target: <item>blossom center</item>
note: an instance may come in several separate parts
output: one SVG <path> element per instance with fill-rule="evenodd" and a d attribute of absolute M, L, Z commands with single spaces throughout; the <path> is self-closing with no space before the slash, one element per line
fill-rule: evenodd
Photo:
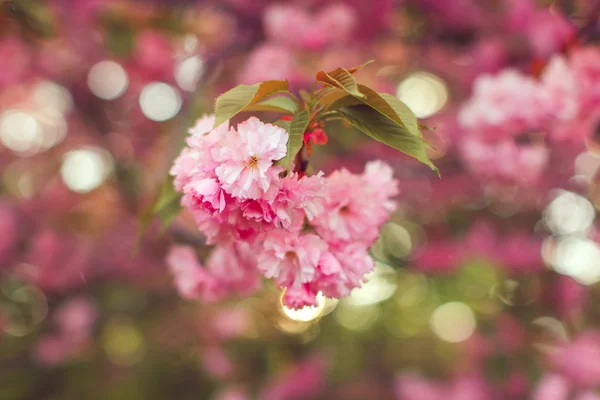
<path fill-rule="evenodd" d="M 247 162 L 247 166 L 252 169 L 256 169 L 258 164 L 258 158 L 255 156 L 251 156 L 249 160 Z"/>

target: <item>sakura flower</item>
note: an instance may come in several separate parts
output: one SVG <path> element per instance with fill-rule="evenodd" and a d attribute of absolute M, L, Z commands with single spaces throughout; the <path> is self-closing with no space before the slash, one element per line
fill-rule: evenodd
<path fill-rule="evenodd" d="M 81 337 L 89 334 L 96 318 L 96 311 L 93 305 L 86 298 L 78 297 L 69 300 L 58 309 L 54 315 L 54 318 L 62 334 L 66 335 L 68 337 Z"/>
<path fill-rule="evenodd" d="M 270 203 L 270 208 L 274 215 L 273 220 L 275 225 L 288 229 L 292 229 L 296 230 L 300 229 L 305 217 L 311 221 L 324 210 L 323 205 L 325 180 L 322 173 L 310 177 L 306 176 L 299 178 L 298 174 L 294 173 L 280 180 L 280 185 L 274 197 Z"/>
<path fill-rule="evenodd" d="M 464 140 L 461 147 L 461 154 L 469 170 L 475 175 L 481 178 L 496 179 L 524 185 L 532 184 L 539 181 L 549 161 L 550 151 L 542 145 L 534 144 L 518 144 L 511 140 L 502 140 L 495 143 L 486 142 L 475 136 L 471 136 Z"/>
<path fill-rule="evenodd" d="M 544 120 L 545 112 L 543 105 L 543 93 L 537 81 L 530 77 L 522 74 L 518 71 L 508 69 L 496 75 L 482 75 L 475 81 L 473 95 L 464 105 L 458 115 L 458 120 L 461 126 L 470 130 L 475 134 L 489 140 L 518 134 L 525 131 L 538 128 Z"/>
<path fill-rule="evenodd" d="M 600 385 L 600 333 L 591 331 L 579 335 L 572 343 L 563 343 L 559 348 L 551 357 L 558 371 L 574 384 L 580 387 L 587 388 L 594 387 Z"/>
<path fill-rule="evenodd" d="M 594 110 L 600 103 L 600 51 L 594 47 L 585 47 L 580 49 L 574 50 L 570 56 L 571 65 L 579 91 L 582 109 L 589 111 Z"/>
<path fill-rule="evenodd" d="M 365 274 L 371 272 L 374 267 L 374 263 L 372 259 L 368 254 L 367 248 L 361 243 L 356 242 L 350 244 L 338 246 L 337 248 L 332 248 L 330 253 L 323 253 L 319 261 L 317 276 L 311 286 L 316 290 L 320 291 L 326 296 L 340 298 L 348 295 L 352 289 L 358 287 L 365 278 Z"/>
<path fill-rule="evenodd" d="M 202 208 L 210 213 L 223 212 L 227 203 L 226 198 L 226 193 L 222 189 L 220 183 L 214 178 L 191 180 L 183 189 L 185 194 L 182 203 L 186 205 L 191 209 Z"/>
<path fill-rule="evenodd" d="M 600 399 L 599 395 L 592 391 L 582 390 L 575 390 L 575 394 L 571 384 L 568 379 L 558 374 L 548 374 L 543 376 L 533 394 L 532 400 L 566 400 L 570 399 L 579 400 L 596 400 Z"/>
<path fill-rule="evenodd" d="M 317 306 L 318 302 L 316 297 L 316 293 L 311 290 L 309 284 L 301 284 L 303 285 L 289 287 L 286 289 L 282 300 L 284 305 L 290 308 L 296 309 L 300 309 L 307 306 Z"/>
<path fill-rule="evenodd" d="M 246 121 L 238 125 L 237 132 L 230 131 L 225 135 L 219 148 L 212 149 L 212 157 L 221 164 L 216 168 L 216 174 L 226 191 L 236 197 L 244 199 L 257 199 L 268 190 L 275 173 L 280 172 L 275 168 L 269 171 L 274 161 L 278 160 L 284 157 L 287 151 L 286 146 L 289 134 L 283 129 L 270 124 L 265 124 L 256 118 L 252 117 Z"/>
<path fill-rule="evenodd" d="M 218 379 L 223 379 L 231 375 L 234 371 L 234 365 L 223 348 L 215 345 L 205 349 L 202 355 L 202 361 L 205 371 L 212 377 Z"/>
<path fill-rule="evenodd" d="M 303 82 L 307 80 L 302 72 L 297 65 L 294 55 L 288 47 L 284 45 L 274 44 L 264 44 L 252 50 L 238 78 L 241 83 L 252 84 L 266 80 L 279 79 L 288 79 L 291 84 Z"/>
<path fill-rule="evenodd" d="M 390 212 L 393 212 L 396 208 L 396 203 L 391 199 L 399 194 L 398 183 L 393 177 L 393 169 L 387 164 L 379 160 L 367 163 L 363 174 L 361 177 L 365 186 L 365 196 L 369 197 L 377 207 L 374 207 L 374 210 L 381 210 L 374 217 L 379 223 L 383 223 L 388 217 Z"/>
<path fill-rule="evenodd" d="M 544 105 L 548 111 L 549 116 L 557 118 L 560 120 L 569 120 L 575 117 L 578 113 L 579 105 L 578 89 L 576 83 L 575 77 L 565 58 L 561 56 L 555 56 L 550 60 L 543 73 L 541 79 L 543 87 Z"/>
<path fill-rule="evenodd" d="M 313 355 L 303 359 L 289 371 L 278 377 L 273 381 L 268 384 L 258 397 L 264 400 L 303 399 L 318 398 L 325 385 L 325 379 L 327 365 L 324 358 L 318 355 Z"/>
<path fill-rule="evenodd" d="M 249 243 L 244 241 L 238 241 L 234 243 L 223 243 L 216 247 L 211 254 L 206 262 L 207 269 L 218 286 L 224 295 L 232 293 L 244 295 L 249 295 L 260 287 L 259 275 L 256 266 L 255 253 Z"/>
<path fill-rule="evenodd" d="M 249 397 L 244 389 L 239 387 L 231 386 L 226 388 L 222 391 L 218 393 L 214 400 L 249 400 Z"/>
<path fill-rule="evenodd" d="M 326 190 L 325 212 L 316 220 L 317 232 L 329 242 L 359 240 L 364 239 L 368 241 L 374 240 L 377 235 L 377 227 L 373 224 L 367 211 L 365 198 L 354 195 L 361 191 L 362 185 L 360 177 L 342 169 L 331 174 L 328 179 Z"/>
<path fill-rule="evenodd" d="M 198 296 L 203 287 L 213 287 L 214 283 L 210 276 L 201 266 L 193 249 L 187 246 L 173 246 L 167 257 L 167 262 L 171 272 L 174 277 L 176 287 L 180 295 L 187 299 L 192 299 Z"/>
<path fill-rule="evenodd" d="M 258 255 L 258 267 L 267 278 L 274 278 L 278 285 L 286 287 L 297 286 L 311 281 L 315 275 L 316 269 L 321 255 L 327 248 L 327 244 L 315 234 L 308 234 L 300 235 L 299 234 L 277 230 L 268 233 L 264 241 L 264 250 Z"/>
<path fill-rule="evenodd" d="M 216 119 L 215 115 L 211 114 L 209 115 L 205 115 L 198 119 L 193 127 L 188 130 L 190 136 L 185 140 L 189 146 L 196 149 L 205 151 L 216 143 L 229 131 L 228 122 L 225 122 L 218 127 L 214 127 Z"/>
<path fill-rule="evenodd" d="M 61 363 L 68 357 L 69 349 L 59 336 L 52 336 L 48 335 L 43 337 L 38 341 L 33 349 L 33 359 L 42 366 L 47 367 L 51 367 Z"/>
<path fill-rule="evenodd" d="M 323 8 L 316 17 L 315 25 L 320 28 L 330 44 L 338 42 L 345 42 L 350 38 L 356 26 L 357 26 L 358 18 L 356 11 L 351 7 L 346 4 L 339 2 L 341 3 L 331 4 Z"/>
<path fill-rule="evenodd" d="M 186 185 L 190 182 L 193 176 L 199 172 L 199 167 L 202 157 L 202 153 L 197 150 L 185 147 L 175 160 L 170 170 L 170 175 L 174 176 L 174 186 L 177 191 L 181 192 Z"/>

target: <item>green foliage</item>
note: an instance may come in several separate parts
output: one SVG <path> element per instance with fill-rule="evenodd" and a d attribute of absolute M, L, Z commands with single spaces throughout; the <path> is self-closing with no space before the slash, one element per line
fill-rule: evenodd
<path fill-rule="evenodd" d="M 364 85 L 357 83 L 352 74 L 371 63 L 368 62 L 362 65 L 348 70 L 340 68 L 330 72 L 319 72 L 316 77 L 317 81 L 339 90 L 327 93 L 322 96 L 319 103 L 326 109 L 334 111 L 342 118 L 361 131 L 373 138 L 413 157 L 427 165 L 439 175 L 439 171 L 428 159 L 426 149 L 432 146 L 424 140 L 419 128 L 419 124 L 415 115 L 407 106 L 394 96 L 387 94 L 381 94 Z M 339 95 L 345 92 L 345 95 Z"/>
<path fill-rule="evenodd" d="M 289 97 L 283 96 L 276 96 L 247 107 L 245 107 L 244 111 L 261 111 L 278 112 L 287 114 L 291 114 L 295 113 L 298 107 L 295 101 Z"/>
<path fill-rule="evenodd" d="M 163 182 L 155 199 L 149 206 L 140 218 L 139 241 L 141 237 L 151 224 L 155 217 L 158 217 L 161 222 L 161 230 L 164 231 L 171 223 L 179 213 L 180 209 L 181 194 L 175 191 L 172 177 L 168 175 L 168 178 Z"/>
<path fill-rule="evenodd" d="M 288 81 L 273 80 L 251 85 L 247 85 L 241 84 L 219 96 L 216 101 L 215 108 L 215 127 L 219 126 L 233 117 L 240 112 L 248 110 L 252 106 L 273 95 L 279 93 L 287 92 L 288 88 Z"/>
<path fill-rule="evenodd" d="M 295 157 L 301 149 L 303 145 L 303 137 L 310 120 L 307 110 L 301 110 L 296 113 L 291 121 L 289 121 L 289 127 L 283 127 L 288 130 L 289 136 L 287 146 L 287 152 L 285 157 L 278 161 L 278 164 L 284 166 L 288 172 Z"/>
<path fill-rule="evenodd" d="M 415 158 L 428 166 L 437 173 L 439 174 L 438 170 L 429 160 L 425 151 L 427 144 L 421 137 L 417 137 L 413 135 L 403 126 L 396 123 L 367 105 L 361 104 L 343 107 L 338 110 L 342 117 L 355 127 L 368 135 L 374 139 L 386 144 Z"/>
<path fill-rule="evenodd" d="M 328 85 L 337 88 L 341 89 L 345 91 L 354 97 L 361 98 L 365 96 L 359 91 L 358 84 L 354 78 L 351 72 L 343 68 L 336 68 L 338 69 L 328 72 L 321 71 L 317 73 L 316 78 L 317 81 Z"/>

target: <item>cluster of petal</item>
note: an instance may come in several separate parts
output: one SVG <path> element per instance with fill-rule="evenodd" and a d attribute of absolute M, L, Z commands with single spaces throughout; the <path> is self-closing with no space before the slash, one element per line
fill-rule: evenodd
<path fill-rule="evenodd" d="M 261 275 L 274 280 L 276 284 L 287 289 L 283 302 L 294 309 L 316 304 L 316 294 L 320 292 L 329 297 L 342 297 L 358 286 L 374 265 L 367 251 L 379 234 L 379 229 L 396 207 L 392 198 L 398 194 L 398 187 L 389 166 L 379 161 L 368 163 L 363 174 L 355 175 L 343 169 L 325 177 L 322 172 L 312 176 L 302 176 L 294 172 L 282 177 L 283 168 L 274 163 L 286 155 L 288 133 L 279 127 L 251 118 L 232 129 L 225 124 L 213 129 L 214 117 L 208 116 L 200 119 L 190 131 L 187 143 L 171 169 L 176 190 L 182 193 L 182 205 L 193 214 L 199 230 L 207 237 L 207 243 L 217 245 L 210 256 L 201 264 L 193 248 L 186 246 L 173 246 L 167 260 L 180 295 L 188 299 L 200 298 L 205 301 L 215 301 L 232 294 L 245 295 L 259 288 Z"/>
<path fill-rule="evenodd" d="M 466 136 L 461 142 L 461 155 L 468 169 L 476 176 L 486 179 L 495 179 L 523 186 L 542 182 L 542 173 L 550 163 L 551 150 L 556 147 L 563 149 L 565 144 L 583 146 L 584 141 L 592 135 L 599 119 L 595 110 L 600 103 L 600 52 L 596 47 L 575 48 L 567 55 L 554 55 L 548 62 L 538 78 L 513 69 L 507 69 L 495 75 L 482 75 L 475 81 L 471 98 L 464 104 L 458 115 L 458 121 Z"/>

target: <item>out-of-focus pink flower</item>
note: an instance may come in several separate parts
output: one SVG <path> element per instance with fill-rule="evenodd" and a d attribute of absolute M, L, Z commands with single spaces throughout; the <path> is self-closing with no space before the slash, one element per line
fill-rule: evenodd
<path fill-rule="evenodd" d="M 539 84 L 534 79 L 515 70 L 507 69 L 494 76 L 488 75 L 482 75 L 475 81 L 473 95 L 463 106 L 458 115 L 458 120 L 462 127 L 468 129 L 474 134 L 486 140 L 495 140 L 539 128 L 544 120 L 546 110 L 543 106 L 544 96 Z"/>
<path fill-rule="evenodd" d="M 202 361 L 205 371 L 213 378 L 222 380 L 231 375 L 234 371 L 235 367 L 223 348 L 216 346 L 212 346 L 204 349 L 202 356 Z"/>
<path fill-rule="evenodd" d="M 250 321 L 250 317 L 246 311 L 242 309 L 230 308 L 232 309 L 225 309 L 219 310 L 219 312 L 211 321 L 212 329 L 219 338 L 224 339 L 231 339 L 240 336 L 245 332 L 246 332 L 251 323 Z"/>
<path fill-rule="evenodd" d="M 330 247 L 331 254 L 325 253 L 320 260 L 317 277 L 311 285 L 314 291 L 320 291 L 326 296 L 337 298 L 347 296 L 351 290 L 359 286 L 364 279 L 365 275 L 373 270 L 374 266 L 373 259 L 368 255 L 368 250 L 363 243 L 358 242 Z"/>
<path fill-rule="evenodd" d="M 596 48 L 591 46 L 573 50 L 570 56 L 570 62 L 573 70 L 573 74 L 576 81 L 581 101 L 581 106 L 583 111 L 590 111 L 596 109 L 600 101 L 600 51 Z"/>
<path fill-rule="evenodd" d="M 16 248 L 19 238 L 18 220 L 16 210 L 7 204 L 0 204 L 0 265 L 8 266 L 10 260 L 14 257 Z"/>
<path fill-rule="evenodd" d="M 5 60 L 7 62 L 0 72 L 0 87 L 18 83 L 30 72 L 28 68 L 31 63 L 32 56 L 27 48 L 26 44 L 13 36 L 7 36 L 0 40 L 0 59 Z"/>
<path fill-rule="evenodd" d="M 216 174 L 226 191 L 236 197 L 243 198 L 257 199 L 268 190 L 272 179 L 272 173 L 267 173 L 274 161 L 281 159 L 286 155 L 287 149 L 288 133 L 283 129 L 273 125 L 263 123 L 255 117 L 251 118 L 237 126 L 237 133 L 231 130 L 224 138 L 225 142 L 222 147 L 213 150 L 211 154 L 220 165 L 216 169 Z"/>
<path fill-rule="evenodd" d="M 524 398 L 528 392 L 529 388 L 529 381 L 527 377 L 524 373 L 513 372 L 503 384 L 502 391 L 504 398 L 511 399 Z"/>
<path fill-rule="evenodd" d="M 134 58 L 137 65 L 143 72 L 145 79 L 152 80 L 165 80 L 169 81 L 173 80 L 173 75 L 174 61 L 173 52 L 170 44 L 166 38 L 159 32 L 146 30 L 137 35 Z"/>
<path fill-rule="evenodd" d="M 512 232 L 499 243 L 497 251 L 497 257 L 507 271 L 517 274 L 530 273 L 538 271 L 543 268 L 543 262 L 541 256 L 541 240 L 532 235 L 522 232 Z"/>
<path fill-rule="evenodd" d="M 397 378 L 395 382 L 395 387 L 396 395 L 398 400 L 409 400 L 413 399 L 426 400 L 435 400 L 448 399 L 445 389 L 442 385 L 428 380 L 418 375 L 410 375 L 406 374 Z"/>
<path fill-rule="evenodd" d="M 397 183 L 392 177 L 392 169 L 381 161 L 367 164 L 364 175 L 355 175 L 344 169 L 336 171 L 327 178 L 324 212 L 315 222 L 319 234 L 330 243 L 359 241 L 369 246 L 374 242 L 378 235 L 380 225 L 387 220 L 390 212 L 394 210 L 395 206 L 391 198 L 398 193 Z M 365 196 L 356 196 L 355 193 L 365 192 Z"/>
<path fill-rule="evenodd" d="M 264 251 L 259 255 L 258 262 L 258 267 L 267 278 L 274 278 L 279 285 L 284 287 L 299 286 L 300 284 L 309 282 L 314 278 L 321 254 L 327 249 L 327 244 L 320 238 L 316 235 L 312 234 L 299 235 L 295 233 L 290 233 L 283 231 L 272 231 L 267 236 L 264 242 Z"/>
<path fill-rule="evenodd" d="M 579 283 L 570 277 L 566 276 L 556 276 L 553 281 L 546 290 L 545 295 L 545 299 L 549 302 L 551 307 L 559 313 L 564 318 L 569 316 L 581 310 L 585 303 L 587 295 L 585 286 Z"/>
<path fill-rule="evenodd" d="M 493 394 L 488 385 L 483 378 L 478 375 L 466 375 L 457 377 L 451 381 L 442 383 L 433 382 L 417 375 L 402 375 L 396 379 L 395 385 L 396 389 L 396 395 L 398 400 L 410 400 L 414 399 L 425 400 L 489 400 L 494 398 Z"/>
<path fill-rule="evenodd" d="M 94 271 L 89 270 L 90 262 L 90 244 L 84 241 L 52 230 L 42 230 L 33 237 L 26 257 L 27 263 L 19 266 L 17 274 L 48 291 L 58 291 L 79 286 L 85 283 L 86 279 L 91 278 L 90 274 Z"/>
<path fill-rule="evenodd" d="M 282 300 L 284 305 L 291 308 L 296 309 L 301 309 L 307 306 L 317 306 L 318 302 L 316 298 L 316 293 L 311 290 L 309 284 L 300 284 L 302 285 L 288 287 L 285 291 Z"/>
<path fill-rule="evenodd" d="M 525 335 L 526 333 L 517 320 L 507 314 L 503 314 L 498 318 L 497 325 L 497 335 L 498 341 L 502 347 L 503 351 L 510 353 L 520 350 L 525 344 Z"/>
<path fill-rule="evenodd" d="M 248 400 L 250 399 L 248 395 L 246 390 L 240 387 L 235 386 L 231 386 L 226 388 L 222 391 L 218 393 L 214 400 Z"/>
<path fill-rule="evenodd" d="M 567 400 L 569 395 L 570 389 L 568 381 L 563 377 L 557 374 L 551 374 L 543 377 L 535 390 L 533 394 L 532 400 Z"/>
<path fill-rule="evenodd" d="M 525 26 L 525 32 L 535 55 L 539 57 L 547 57 L 557 52 L 574 37 L 576 32 L 573 26 L 568 21 L 568 17 L 557 12 L 551 12 L 548 10 L 542 10 L 536 12 L 529 16 L 527 23 Z"/>
<path fill-rule="evenodd" d="M 210 273 L 216 284 L 222 294 L 217 297 L 221 298 L 229 294 L 248 295 L 259 289 L 261 284 L 254 249 L 248 242 L 240 241 L 233 243 L 222 243 L 215 248 L 206 262 L 207 269 Z"/>
<path fill-rule="evenodd" d="M 546 147 L 534 144 L 528 144 L 520 145 L 511 140 L 504 140 L 497 143 L 487 143 L 476 137 L 469 137 L 463 141 L 461 148 L 461 154 L 469 170 L 475 175 L 481 178 L 496 179 L 522 185 L 530 185 L 539 181 L 549 161 L 550 151 Z"/>
<path fill-rule="evenodd" d="M 570 399 L 579 400 L 596 400 L 600 399 L 600 395 L 599 395 L 592 391 L 581 391 L 574 388 L 566 378 L 557 374 L 548 374 L 541 379 L 533 394 L 532 400 L 566 400 Z"/>
<path fill-rule="evenodd" d="M 578 336 L 573 342 L 561 344 L 557 350 L 552 354 L 551 358 L 556 369 L 573 384 L 579 387 L 590 388 L 600 385 L 600 333 L 592 331 L 588 331 Z"/>
<path fill-rule="evenodd" d="M 453 381 L 450 387 L 450 393 L 448 397 L 443 397 L 448 399 L 457 400 L 467 399 L 470 400 L 491 400 L 495 398 L 494 393 L 484 378 L 478 374 L 471 374 L 460 376 Z"/>
<path fill-rule="evenodd" d="M 303 76 L 302 72 L 298 69 L 294 55 L 287 46 L 267 43 L 252 50 L 247 59 L 245 64 L 242 69 L 238 78 L 241 83 L 249 84 L 253 84 L 267 80 L 280 79 L 288 79 L 293 87 L 299 82 L 303 82 L 308 79 Z"/>
<path fill-rule="evenodd" d="M 314 26 L 321 31 L 325 37 L 328 44 L 339 43 L 345 43 L 351 36 L 358 22 L 358 16 L 353 8 L 342 2 L 327 5 L 322 8 L 314 20 Z"/>
<path fill-rule="evenodd" d="M 561 120 L 569 120 L 575 117 L 579 110 L 579 94 L 575 77 L 573 70 L 570 68 L 565 58 L 561 56 L 553 56 L 545 68 L 541 77 L 542 88 L 545 105 L 551 117 Z"/>
<path fill-rule="evenodd" d="M 464 253 L 459 243 L 443 240 L 437 240 L 435 241 L 430 241 L 422 251 L 418 253 L 418 255 L 414 262 L 415 266 L 421 271 L 429 273 L 445 273 L 454 271 L 459 268 L 464 260 L 463 253 Z"/>
<path fill-rule="evenodd" d="M 96 310 L 89 300 L 83 297 L 71 298 L 65 303 L 61 304 L 60 308 L 55 311 L 54 318 L 59 331 L 64 337 L 70 340 L 73 339 L 84 338 L 89 335 L 97 316 Z"/>
<path fill-rule="evenodd" d="M 310 14 L 302 8 L 292 4 L 276 4 L 268 8 L 264 15 L 264 23 L 266 35 L 272 40 L 288 46 L 314 50 L 318 50 L 328 45 L 344 42 L 349 39 L 357 23 L 357 17 L 354 9 L 341 2 L 327 5 L 314 15 Z"/>
<path fill-rule="evenodd" d="M 190 299 L 196 298 L 202 287 L 210 288 L 214 285 L 213 280 L 209 277 L 207 272 L 203 269 L 198 260 L 195 251 L 190 246 L 173 246 L 167 257 L 167 262 L 169 266 L 170 270 L 174 277 L 176 287 L 180 295 L 185 298 Z"/>
<path fill-rule="evenodd" d="M 38 341 L 33 349 L 33 353 L 32 355 L 35 361 L 41 365 L 47 367 L 51 367 L 59 364 L 67 360 L 69 348 L 61 338 L 57 336 L 45 336 L 38 340 Z"/>
<path fill-rule="evenodd" d="M 258 398 L 265 400 L 298 400 L 318 397 L 319 394 L 325 382 L 326 365 L 325 360 L 318 356 L 314 356 L 300 361 L 292 370 L 286 372 L 266 387 Z"/>

